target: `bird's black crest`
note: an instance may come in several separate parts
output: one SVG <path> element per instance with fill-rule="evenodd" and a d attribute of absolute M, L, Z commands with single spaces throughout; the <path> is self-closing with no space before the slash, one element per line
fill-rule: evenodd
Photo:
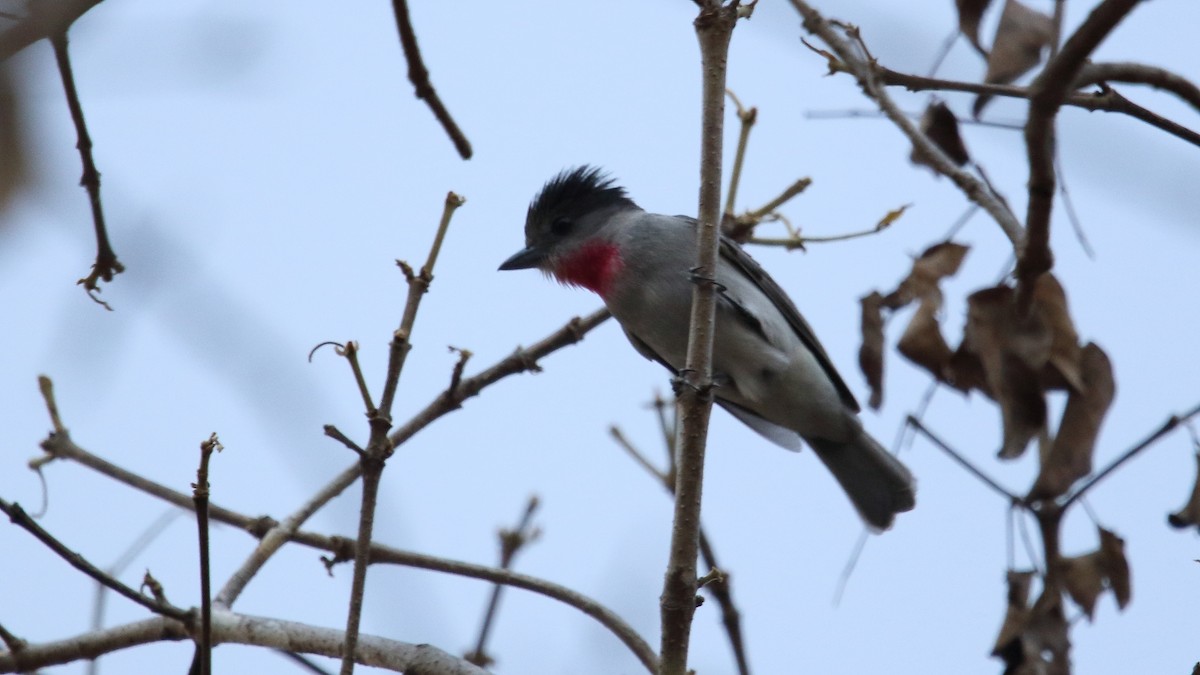
<path fill-rule="evenodd" d="M 547 183 L 530 204 L 527 216 L 527 223 L 547 222 L 561 216 L 577 217 L 610 207 L 636 207 L 633 201 L 629 199 L 625 190 L 599 168 L 585 165 L 561 172 Z"/>

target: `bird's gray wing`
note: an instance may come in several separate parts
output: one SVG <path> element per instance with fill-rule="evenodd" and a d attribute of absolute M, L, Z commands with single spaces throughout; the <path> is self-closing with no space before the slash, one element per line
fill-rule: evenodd
<path fill-rule="evenodd" d="M 749 254 L 744 251 L 736 242 L 722 235 L 720 245 L 720 254 L 725 260 L 747 276 L 780 311 L 801 341 L 812 353 L 836 388 L 844 404 L 856 413 L 860 407 L 854 396 L 842 379 L 809 325 L 784 291 Z M 734 299 L 724 296 L 734 305 L 738 307 L 740 313 L 750 317 L 756 325 L 760 323 L 747 308 L 741 307 Z"/>
<path fill-rule="evenodd" d="M 622 326 L 623 331 L 631 344 L 638 352 L 646 358 L 657 362 L 665 367 L 673 373 L 677 373 L 676 369 L 658 354 L 646 343 L 633 333 Z"/>

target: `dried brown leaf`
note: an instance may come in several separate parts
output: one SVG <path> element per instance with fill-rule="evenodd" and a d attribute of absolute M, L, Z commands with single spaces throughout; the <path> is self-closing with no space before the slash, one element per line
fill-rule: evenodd
<path fill-rule="evenodd" d="M 1007 84 L 1029 71 L 1041 61 L 1042 50 L 1049 45 L 1054 38 L 1054 26 L 1052 17 L 1032 9 L 1017 0 L 1006 0 L 988 59 L 985 82 L 992 84 Z M 973 107 L 973 114 L 977 119 L 991 96 L 984 94 L 977 97 Z"/>
<path fill-rule="evenodd" d="M 28 168 L 22 142 L 23 135 L 20 112 L 18 108 L 17 90 L 8 66 L 0 65 L 0 214 L 4 211 L 9 202 L 24 184 L 28 176 Z"/>
<path fill-rule="evenodd" d="M 1010 570 L 1007 574 L 1007 606 L 1005 618 L 992 651 L 992 655 L 1004 658 L 1004 653 L 1012 648 L 1013 644 L 1018 641 L 1025 629 L 1029 619 L 1030 609 L 1028 605 L 1029 594 L 1035 572 L 1029 571 L 1018 571 Z"/>
<path fill-rule="evenodd" d="M 1100 594 L 1106 589 L 1112 590 L 1119 608 L 1124 609 L 1130 600 L 1131 592 L 1129 567 L 1124 552 L 1124 541 L 1113 532 L 1099 528 L 1100 549 L 1082 556 L 1061 559 L 1060 564 L 1066 589 L 1072 600 L 1078 604 L 1091 621 L 1094 616 L 1095 604 Z"/>
<path fill-rule="evenodd" d="M 948 241 L 936 244 L 930 247 L 914 260 L 913 267 L 908 276 L 898 285 L 897 289 L 885 297 L 885 306 L 891 309 L 899 308 L 936 290 L 941 280 L 956 273 L 969 250 L 967 246 Z"/>
<path fill-rule="evenodd" d="M 1115 395 L 1115 384 L 1111 362 L 1103 350 L 1092 342 L 1082 349 L 1081 363 L 1082 377 L 1081 387 L 1071 392 L 1054 442 L 1029 495 L 1030 499 L 1044 499 L 1057 497 L 1065 493 L 1074 482 L 1091 472 L 1093 452 L 1100 427 Z"/>
<path fill-rule="evenodd" d="M 941 101 L 935 101 L 926 108 L 920 121 L 920 130 L 957 165 L 961 166 L 969 162 L 970 158 L 959 132 L 958 120 L 952 111 Z M 909 160 L 916 164 L 934 167 L 927 156 L 914 145 Z"/>
<path fill-rule="evenodd" d="M 1113 591 L 1118 607 L 1123 610 L 1129 603 L 1131 599 L 1131 576 L 1127 558 L 1124 552 L 1124 540 L 1111 531 L 1100 528 L 1101 552 L 1104 557 L 1104 566 L 1108 580 L 1109 586 Z"/>
<path fill-rule="evenodd" d="M 1013 290 L 1005 285 L 974 292 L 968 299 L 968 316 L 964 340 L 969 341 L 972 351 L 979 357 L 991 394 L 1001 408 L 1004 440 L 998 456 L 1005 459 L 1019 457 L 1030 442 L 1045 426 L 1046 406 L 1038 375 L 1048 358 L 1052 341 L 1050 333 L 1038 313 L 1032 312 L 1025 316 L 1018 314 L 1013 299 Z"/>
<path fill-rule="evenodd" d="M 1197 468 L 1197 475 L 1194 481 L 1191 494 L 1185 506 L 1175 513 L 1168 515 L 1168 522 L 1173 527 L 1182 529 L 1191 526 L 1196 526 L 1200 529 L 1200 451 L 1196 454 Z"/>
<path fill-rule="evenodd" d="M 860 299 L 862 314 L 861 322 L 862 342 L 859 353 L 859 365 L 871 388 L 870 408 L 877 409 L 882 405 L 883 363 L 883 349 L 884 337 L 882 311 L 884 298 L 880 293 L 875 291 Z"/>
<path fill-rule="evenodd" d="M 901 337 L 897 346 L 898 351 L 910 361 L 924 368 L 940 380 L 945 381 L 948 369 L 953 353 L 941 334 L 937 316 L 942 304 L 942 293 L 936 288 L 924 297 Z"/>
<path fill-rule="evenodd" d="M 1049 356 L 1049 368 L 1044 379 L 1047 386 L 1060 387 L 1064 385 L 1078 391 L 1085 388 L 1081 372 L 1081 351 L 1076 330 L 1070 317 L 1066 295 L 1060 283 L 1051 273 L 1044 273 L 1035 282 L 1033 294 L 1033 304 L 1052 334 L 1052 342 Z"/>
<path fill-rule="evenodd" d="M 981 19 L 991 0 L 956 0 L 959 22 L 959 31 L 982 53 L 986 53 L 979 41 L 978 32 Z"/>

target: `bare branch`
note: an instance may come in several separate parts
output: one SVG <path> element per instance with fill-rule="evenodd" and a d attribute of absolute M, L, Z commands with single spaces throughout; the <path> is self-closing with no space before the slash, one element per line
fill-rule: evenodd
<path fill-rule="evenodd" d="M 189 635 L 180 623 L 164 618 L 153 618 L 49 643 L 28 645 L 20 654 L 21 668 L 32 669 L 70 663 L 81 658 L 93 658 L 130 647 L 168 640 L 173 641 L 188 639 Z M 344 633 L 338 630 L 276 619 L 219 611 L 213 616 L 213 638 L 215 643 L 244 644 L 336 658 L 341 656 Z M 355 657 L 361 664 L 401 672 L 434 675 L 487 675 L 485 671 L 430 645 L 408 643 L 379 637 L 363 635 L 360 640 Z M 0 671 L 11 672 L 17 667 L 17 656 L 8 652 L 0 652 Z"/>
<path fill-rule="evenodd" d="M 1200 134 L 1177 123 L 1162 117 L 1130 101 L 1109 87 L 1098 93 L 1072 93 L 1063 98 L 1063 104 L 1091 111 L 1113 112 L 1128 115 L 1166 132 L 1194 145 L 1200 145 Z M 876 65 L 876 73 L 883 84 L 894 86 L 902 86 L 911 91 L 957 91 L 1027 99 L 1032 96 L 1031 88 L 1009 85 L 987 84 L 938 79 L 901 73 Z"/>
<path fill-rule="evenodd" d="M 428 71 L 423 62 L 409 14 L 406 0 L 393 0 L 393 7 L 401 43 L 408 66 L 408 77 L 415 89 L 417 98 L 425 100 L 427 104 L 454 144 L 457 151 L 464 160 L 472 157 L 472 149 L 470 143 L 449 113 L 430 81 Z"/>
<path fill-rule="evenodd" d="M 411 349 L 410 339 L 419 306 L 433 279 L 433 271 L 453 213 L 464 203 L 465 199 L 449 191 L 445 199 L 443 212 L 427 259 L 417 276 L 406 270 L 409 292 L 399 328 L 393 333 L 384 388 L 378 407 L 373 409 L 368 402 L 369 442 L 360 457 L 362 472 L 362 492 L 357 549 L 360 555 L 355 561 L 346 630 L 346 641 L 341 670 L 342 675 L 351 675 L 355 666 L 354 654 L 364 599 L 369 549 L 373 534 L 373 526 L 380 480 L 387 460 L 392 454 L 395 446 L 388 436 L 392 425 L 391 412 L 394 398 L 407 355 Z"/>
<path fill-rule="evenodd" d="M 100 290 L 98 281 L 111 282 L 115 274 L 123 272 L 125 268 L 118 260 L 109 240 L 100 197 L 100 174 L 95 165 L 92 150 L 93 145 L 88 132 L 77 90 L 68 51 L 67 33 L 63 30 L 50 36 L 68 104 L 77 135 L 77 148 L 81 157 L 83 168 L 80 183 L 87 191 L 93 219 L 97 249 L 95 261 L 88 276 L 79 280 L 93 300 L 110 310 L 108 304 L 100 300 L 96 295 Z"/>
<path fill-rule="evenodd" d="M 909 415 L 906 419 L 906 424 L 910 425 L 963 467 L 999 494 L 1003 496 L 1012 504 L 1022 503 L 1021 499 L 1014 493 L 1001 485 L 952 448 L 927 428 L 916 417 Z"/>
<path fill-rule="evenodd" d="M 193 486 L 193 500 L 198 527 L 200 585 L 201 589 L 200 634 L 196 649 L 196 671 L 201 675 L 211 675 L 212 623 L 212 607 L 209 540 L 209 517 L 208 508 L 209 498 L 208 465 L 214 452 L 220 452 L 223 448 L 215 431 L 209 438 L 200 444 L 200 461 L 197 473 L 197 481 Z"/>
<path fill-rule="evenodd" d="M 686 360 L 677 401 L 679 425 L 677 432 L 678 461 L 670 552 L 660 603 L 662 633 L 660 675 L 684 675 L 687 671 L 687 657 L 697 589 L 696 565 L 698 553 L 704 462 L 708 426 L 712 404 L 712 353 L 715 330 L 716 290 L 715 278 L 721 229 L 721 176 L 724 110 L 728 48 L 738 16 L 738 0 L 726 6 L 715 0 L 704 3 L 694 23 L 700 46 L 703 79 L 698 240 Z"/>
<path fill-rule="evenodd" d="M 532 495 L 529 499 L 525 509 L 516 527 L 512 529 L 502 529 L 499 533 L 501 548 L 499 570 L 509 570 L 516 555 L 524 546 L 538 537 L 540 531 L 532 526 L 532 518 L 539 504 L 538 496 Z M 498 610 L 503 584 L 497 583 L 493 588 L 474 649 L 464 657 L 473 664 L 486 668 L 492 661 L 485 651 L 487 639 Z"/>
<path fill-rule="evenodd" d="M 1053 256 L 1049 246 L 1050 216 L 1056 184 L 1053 160 L 1056 156 L 1055 117 L 1086 58 L 1140 0 L 1104 0 L 1091 13 L 1032 83 L 1029 109 L 1025 132 L 1025 139 L 1030 168 L 1025 238 L 1018 248 L 1017 279 L 1017 302 L 1020 307 L 1028 308 L 1034 283 L 1039 276 L 1053 268 Z"/>
<path fill-rule="evenodd" d="M 1124 62 L 1088 62 L 1083 65 L 1071 88 L 1077 89 L 1092 84 L 1107 82 L 1121 82 L 1147 85 L 1157 89 L 1172 93 L 1200 112 L 1200 87 L 1182 76 L 1162 68 L 1143 64 Z"/>
<path fill-rule="evenodd" d="M 1142 441 L 1132 447 L 1079 487 L 1064 501 L 1062 508 L 1064 509 L 1087 493 L 1091 488 L 1116 470 L 1125 463 L 1178 427 L 1200 414 L 1200 403 L 1181 415 L 1174 415 L 1169 418 L 1155 431 Z"/>
<path fill-rule="evenodd" d="M 93 579 L 149 610 L 167 617 L 190 624 L 193 618 L 190 612 L 166 603 L 158 602 L 141 594 L 92 564 L 77 552 L 71 550 L 29 517 L 19 504 L 0 499 L 0 511 L 9 517 L 12 522 L 31 533 L 52 551 L 71 565 Z"/>
<path fill-rule="evenodd" d="M 990 214 L 1010 240 L 1015 243 L 1024 239 L 1024 229 L 1007 205 L 977 177 L 960 167 L 951 159 L 899 109 L 883 87 L 875 63 L 864 59 L 857 49 L 841 36 L 832 24 L 804 0 L 790 0 L 802 17 L 805 29 L 821 38 L 835 53 L 822 52 L 830 64 L 831 72 L 843 71 L 853 74 L 866 95 L 874 101 L 891 121 L 909 138 L 917 151 L 928 160 L 927 165 L 948 178 L 972 201 L 979 205 Z"/>

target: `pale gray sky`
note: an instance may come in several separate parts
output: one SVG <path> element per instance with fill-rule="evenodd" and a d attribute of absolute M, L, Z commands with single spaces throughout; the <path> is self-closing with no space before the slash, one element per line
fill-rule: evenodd
<path fill-rule="evenodd" d="M 650 211 L 694 213 L 698 173 L 699 69 L 690 2 L 413 3 L 413 19 L 434 83 L 476 148 L 476 157 L 463 163 L 408 83 L 389 4 L 110 0 L 91 11 L 71 33 L 76 76 L 96 149 L 113 243 L 128 270 L 102 293 L 117 311 L 105 313 L 73 285 L 93 259 L 91 227 L 72 130 L 48 43 L 37 43 L 15 59 L 26 73 L 39 189 L 14 205 L 0 233 L 0 302 L 6 309 L 0 362 L 5 404 L 0 495 L 33 508 L 42 498 L 37 478 L 21 469 L 50 427 L 34 378 L 53 376 L 65 421 L 80 446 L 185 492 L 194 478 L 198 443 L 216 430 L 227 448 L 212 467 L 213 502 L 250 514 L 285 515 L 355 458 L 320 433 L 324 423 L 365 439 L 361 405 L 346 365 L 327 351 L 307 364 L 308 349 L 324 340 L 356 339 L 376 391 L 406 291 L 393 259 L 424 260 L 447 189 L 464 195 L 418 321 L 397 402 L 399 420 L 443 390 L 455 358 L 446 345 L 471 349 L 474 372 L 601 304 L 594 295 L 495 267 L 522 244 L 525 206 L 543 182 L 560 169 L 585 162 L 605 166 Z M 996 673 L 1002 665 L 988 657 L 1005 609 L 1006 504 L 922 440 L 902 456 L 919 479 L 918 507 L 869 544 L 838 607 L 833 592 L 862 527 L 846 499 L 809 453 L 787 454 L 716 412 L 705 489 L 705 525 L 734 585 L 755 673 Z M 647 400 L 669 390 L 665 372 L 630 349 L 615 323 L 543 361 L 544 373 L 508 378 L 402 446 L 385 472 L 377 539 L 398 547 L 487 564 L 496 560 L 495 530 L 514 522 L 531 492 L 540 495 L 542 538 L 518 558 L 516 569 L 570 586 L 608 604 L 657 646 L 658 604 L 671 518 L 667 496 L 607 436 L 614 423 L 651 457 L 663 456 Z M 739 206 L 758 207 L 801 175 L 815 183 L 783 212 L 812 236 L 863 229 L 900 204 L 914 204 L 895 226 L 878 236 L 796 252 L 753 251 L 800 306 L 859 399 L 868 393 L 857 367 L 859 296 L 892 287 L 967 207 L 951 184 L 909 164 L 907 140 L 882 119 L 809 120 L 806 112 L 871 108 L 848 76 L 826 77 L 824 61 L 801 45 L 799 19 L 785 2 L 764 2 L 734 36 L 728 85 L 758 111 Z M 1200 283 L 1198 149 L 1128 118 L 1067 108 L 1059 121 L 1062 165 L 1096 259 L 1086 258 L 1057 207 L 1052 238 L 1077 329 L 1111 354 L 1119 387 L 1095 456 L 1100 466 L 1200 398 L 1195 295 Z M 1103 524 L 1126 538 L 1134 600 L 1123 614 L 1106 594 L 1092 624 L 1074 623 L 1077 673 L 1186 672 L 1196 660 L 1196 534 L 1168 530 L 1164 518 L 1187 497 L 1195 467 L 1186 433 L 1175 434 L 1098 487 L 1088 500 Z M 643 672 L 634 657 L 592 618 L 542 597 L 510 589 L 491 639 L 497 673 L 600 674 Z M 413 570 L 375 569 L 370 572 L 364 631 L 461 653 L 472 646 L 490 587 L 480 582 Z M 15 527 L 1 527 L 0 622 L 32 642 L 58 639 L 87 630 L 92 584 Z M 51 502 L 42 524 L 99 565 L 111 563 L 165 507 L 76 465 L 47 467 Z M 860 2 L 822 4 L 821 11 L 859 25 L 874 54 L 897 71 L 924 72 L 955 21 L 951 2 Z M 296 548 L 279 554 L 234 609 L 342 627 L 351 568 L 327 576 L 313 551 Z M 1096 55 L 1164 66 L 1200 82 L 1194 36 L 1200 5 L 1183 0 L 1144 3 Z M 941 391 L 927 423 L 1013 490 L 1024 492 L 1036 470 L 1034 457 L 999 466 L 999 413 L 988 400 Z M 995 283 L 1011 252 L 995 224 L 977 215 L 957 238 L 973 247 L 959 276 L 946 284 L 945 332 L 957 341 L 969 291 Z M 122 577 L 135 586 L 148 567 L 177 605 L 197 603 L 194 524 L 181 517 Z M 967 146 L 1021 214 L 1027 174 L 1021 132 L 972 126 L 964 129 Z M 887 445 L 926 387 L 927 377 L 890 351 L 883 412 L 863 414 L 866 426 Z M 129 650 L 102 659 L 102 672 L 183 672 L 192 646 L 179 642 Z M 734 671 L 715 605 L 698 610 L 691 663 L 703 675 Z M 240 672 L 296 673 L 294 666 L 263 650 L 223 645 L 216 666 Z M 220 584 L 254 546 L 251 538 L 225 528 L 214 532 L 214 576 Z M 356 487 L 310 523 L 316 531 L 350 534 L 356 526 Z M 1123 86 L 1124 94 L 1195 129 L 1196 115 L 1168 96 Z M 1092 522 L 1077 508 L 1067 520 L 1063 543 L 1072 555 L 1096 546 Z M 945 76 L 978 80 L 984 64 L 961 42 L 942 69 Z M 144 618 L 143 610 L 116 598 L 109 603 L 109 625 Z M 998 100 L 986 116 L 1019 121 L 1023 104 Z M 1068 2 L 1067 26 L 1078 25 L 1089 6 Z M 919 112 L 927 98 L 896 92 L 905 108 Z M 906 313 L 888 324 L 892 345 L 903 329 Z M 951 96 L 951 108 L 966 115 L 971 99 Z"/>

